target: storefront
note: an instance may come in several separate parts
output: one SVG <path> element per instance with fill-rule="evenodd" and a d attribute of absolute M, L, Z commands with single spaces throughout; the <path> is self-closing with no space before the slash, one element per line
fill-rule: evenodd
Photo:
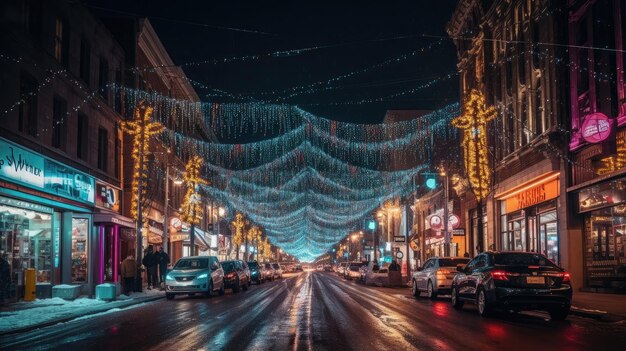
<path fill-rule="evenodd" d="M 584 216 L 584 287 L 596 291 L 626 293 L 626 178 L 621 178 L 616 180 L 608 181 L 580 190 L 577 194 L 578 206 L 578 212 Z"/>
<path fill-rule="evenodd" d="M 13 143 L 0 137 L 0 254 L 8 261 L 11 279 L 10 299 L 18 300 L 23 296 L 24 270 L 31 268 L 36 270 L 36 293 L 39 298 L 50 297 L 52 284 L 81 284 L 85 293 L 89 293 L 89 286 L 94 282 L 89 270 L 92 264 L 93 236 L 91 211 L 94 203 L 95 187 L 94 179 L 86 174 Z"/>
<path fill-rule="evenodd" d="M 558 264 L 560 260 L 559 253 L 559 241 L 557 201 L 560 192 L 558 172 L 548 172 L 525 183 L 496 195 L 494 199 L 498 200 L 500 220 L 500 249 L 504 251 L 526 251 L 542 253 Z"/>

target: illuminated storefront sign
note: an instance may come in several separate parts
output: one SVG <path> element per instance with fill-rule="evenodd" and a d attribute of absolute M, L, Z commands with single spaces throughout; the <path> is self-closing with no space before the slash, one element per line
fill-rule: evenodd
<path fill-rule="evenodd" d="M 553 199 L 559 196 L 559 172 L 555 173 L 549 173 L 510 190 L 504 193 L 497 195 L 495 199 L 505 201 L 506 209 L 506 213 L 509 213 L 538 204 L 545 201 Z"/>
<path fill-rule="evenodd" d="M 43 156 L 25 149 L 0 137 L 0 178 L 65 198 L 87 203 L 93 204 L 95 196 L 95 182 L 93 177 Z"/>
<path fill-rule="evenodd" d="M 118 189 L 107 184 L 99 182 L 96 182 L 96 188 L 95 205 L 98 207 L 110 210 L 115 212 L 120 213 L 120 197 L 121 191 Z"/>
<path fill-rule="evenodd" d="M 584 140 L 590 143 L 597 143 L 606 140 L 609 136 L 611 132 L 611 120 L 607 116 L 602 113 L 594 113 L 586 116 L 583 122 L 581 130 L 582 136 Z"/>

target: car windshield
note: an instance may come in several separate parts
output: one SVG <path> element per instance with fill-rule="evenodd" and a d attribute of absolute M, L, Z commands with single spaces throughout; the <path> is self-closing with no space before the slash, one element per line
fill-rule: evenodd
<path fill-rule="evenodd" d="M 225 272 L 229 272 L 235 270 L 235 263 L 231 261 L 226 261 L 228 262 L 222 262 L 222 267 L 224 271 Z"/>
<path fill-rule="evenodd" d="M 440 258 L 439 261 L 439 267 L 455 267 L 460 264 L 464 264 L 463 265 L 467 264 L 470 260 L 469 258 Z"/>
<path fill-rule="evenodd" d="M 272 267 L 276 269 L 280 269 L 279 264 L 274 263 L 273 265 L 272 263 Z"/>
<path fill-rule="evenodd" d="M 273 267 L 268 263 L 266 263 L 265 266 L 265 268 L 269 269 Z"/>
<path fill-rule="evenodd" d="M 209 260 L 207 259 L 202 258 L 199 258 L 195 259 L 182 259 L 177 262 L 174 268 L 175 269 L 181 270 L 204 269 L 208 268 L 209 264 Z"/>
<path fill-rule="evenodd" d="M 256 262 L 248 262 L 248 265 L 249 269 L 258 269 L 258 266 Z"/>
<path fill-rule="evenodd" d="M 495 254 L 494 253 L 495 265 L 521 266 L 541 266 L 558 267 L 554 263 L 544 256 L 540 254 L 530 253 L 499 253 Z"/>
<path fill-rule="evenodd" d="M 349 270 L 354 271 L 358 271 L 363 264 L 350 264 L 349 269 Z"/>

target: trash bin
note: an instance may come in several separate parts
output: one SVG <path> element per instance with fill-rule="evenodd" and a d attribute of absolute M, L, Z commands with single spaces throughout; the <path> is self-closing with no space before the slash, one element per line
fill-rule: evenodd
<path fill-rule="evenodd" d="M 24 286 L 25 284 L 24 293 L 24 301 L 34 301 L 36 298 L 36 284 L 35 269 L 31 268 L 25 269 Z"/>

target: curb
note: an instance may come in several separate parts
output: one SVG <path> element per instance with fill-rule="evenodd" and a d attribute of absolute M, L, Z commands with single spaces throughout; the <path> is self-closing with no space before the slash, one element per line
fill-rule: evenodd
<path fill-rule="evenodd" d="M 570 312 L 571 314 L 583 317 L 590 318 L 605 322 L 616 322 L 626 320 L 626 316 L 609 313 L 605 311 L 598 311 L 588 310 L 580 307 L 572 306 Z"/>
<path fill-rule="evenodd" d="M 90 311 L 86 313 L 78 315 L 71 316 L 60 318 L 37 324 L 10 330 L 4 332 L 0 332 L 0 337 L 15 334 L 17 334 L 43 328 L 61 323 L 63 323 L 82 317 L 102 313 L 110 310 L 116 308 L 120 308 L 122 309 L 134 305 L 142 303 L 149 302 L 164 298 L 165 295 L 159 296 L 148 297 L 140 301 L 139 300 L 117 306 L 105 308 L 97 310 Z"/>

